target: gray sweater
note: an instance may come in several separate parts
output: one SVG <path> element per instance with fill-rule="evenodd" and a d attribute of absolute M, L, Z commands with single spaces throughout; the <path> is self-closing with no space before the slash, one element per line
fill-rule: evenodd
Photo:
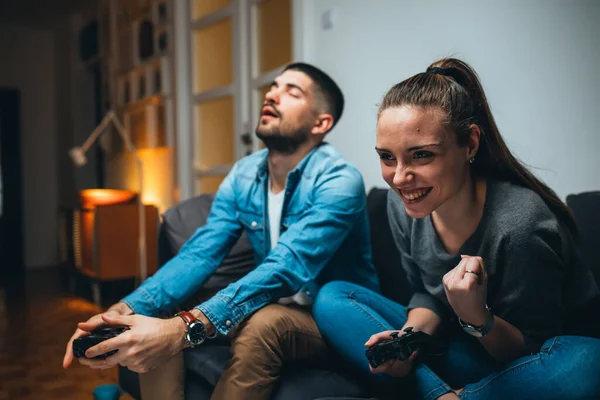
<path fill-rule="evenodd" d="M 460 262 L 460 254 L 482 257 L 488 274 L 488 304 L 494 314 L 511 323 L 522 331 L 527 340 L 539 344 L 548 338 L 561 333 L 566 313 L 570 310 L 584 307 L 599 291 L 591 273 L 574 250 L 573 241 L 568 231 L 560 225 L 555 216 L 540 197 L 533 191 L 508 182 L 488 181 L 483 215 L 478 227 L 455 256 L 448 254 L 439 239 L 429 216 L 419 219 L 409 217 L 399 196 L 391 190 L 388 194 L 388 213 L 392 233 L 401 255 L 402 263 L 414 293 L 408 308 L 424 307 L 432 310 L 446 321 L 452 320 L 455 316 L 447 300 L 441 278 Z"/>

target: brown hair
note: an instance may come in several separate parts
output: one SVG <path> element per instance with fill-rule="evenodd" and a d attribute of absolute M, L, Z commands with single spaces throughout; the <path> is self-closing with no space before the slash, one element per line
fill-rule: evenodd
<path fill-rule="evenodd" d="M 476 73 L 466 62 L 453 58 L 445 58 L 431 64 L 426 72 L 418 74 L 392 87 L 385 96 L 379 108 L 378 116 L 387 108 L 405 105 L 441 108 L 447 116 L 447 121 L 457 136 L 458 143 L 461 147 L 466 145 L 470 132 L 470 124 L 476 124 L 480 129 L 481 133 L 479 149 L 475 160 L 472 165 L 474 174 L 486 178 L 507 181 L 529 188 L 538 194 L 562 223 L 576 236 L 577 230 L 576 224 L 569 209 L 560 199 L 555 192 L 533 175 L 510 151 L 500 133 L 490 109 L 486 96 Z"/>

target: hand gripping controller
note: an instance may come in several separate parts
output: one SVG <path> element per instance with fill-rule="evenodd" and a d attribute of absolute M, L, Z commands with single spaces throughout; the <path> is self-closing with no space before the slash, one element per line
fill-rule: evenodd
<path fill-rule="evenodd" d="M 385 362 L 394 359 L 405 360 L 409 358 L 413 352 L 419 350 L 424 353 L 430 355 L 438 355 L 442 354 L 444 350 L 444 346 L 431 336 L 421 331 L 414 332 L 412 327 L 408 327 L 403 331 L 405 332 L 402 336 L 398 336 L 400 332 L 395 332 L 391 333 L 391 339 L 381 341 L 370 348 L 366 350 L 366 356 L 372 368 L 376 368 Z"/>
<path fill-rule="evenodd" d="M 76 358 L 85 358 L 85 352 L 90 348 L 104 341 L 117 336 L 129 328 L 122 327 L 103 327 L 93 331 L 88 335 L 78 338 L 73 341 L 73 353 Z M 94 359 L 104 359 L 116 353 L 119 350 L 114 350 L 105 354 L 94 357 Z"/>

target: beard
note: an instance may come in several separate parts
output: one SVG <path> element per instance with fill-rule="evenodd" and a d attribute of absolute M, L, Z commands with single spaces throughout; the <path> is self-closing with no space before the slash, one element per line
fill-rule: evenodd
<path fill-rule="evenodd" d="M 307 128 L 294 129 L 286 130 L 284 133 L 279 127 L 270 129 L 265 127 L 262 127 L 260 121 L 255 132 L 256 136 L 261 140 L 269 150 L 288 155 L 295 153 L 300 146 L 308 141 L 310 133 Z"/>

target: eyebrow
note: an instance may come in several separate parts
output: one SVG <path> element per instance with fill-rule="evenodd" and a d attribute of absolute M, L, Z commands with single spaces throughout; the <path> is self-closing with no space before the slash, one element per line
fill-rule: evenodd
<path fill-rule="evenodd" d="M 427 147 L 439 147 L 443 144 L 440 142 L 436 142 L 438 143 L 432 143 L 419 146 L 414 146 L 409 148 L 408 151 L 409 152 L 413 151 L 420 150 Z"/>
<path fill-rule="evenodd" d="M 423 149 L 424 148 L 432 146 L 436 147 L 440 147 L 442 145 L 441 141 L 440 143 L 434 143 L 417 146 L 412 147 L 407 150 L 409 152 Z M 379 152 L 386 152 L 391 153 L 391 151 L 387 149 L 375 147 L 375 150 Z"/>
<path fill-rule="evenodd" d="M 293 83 L 286 83 L 285 85 L 287 89 L 295 88 L 302 92 L 302 94 L 306 96 L 306 92 L 304 89 L 297 85 Z M 280 85 L 279 84 L 279 83 L 275 81 L 274 80 L 271 84 L 271 87 Z"/>

